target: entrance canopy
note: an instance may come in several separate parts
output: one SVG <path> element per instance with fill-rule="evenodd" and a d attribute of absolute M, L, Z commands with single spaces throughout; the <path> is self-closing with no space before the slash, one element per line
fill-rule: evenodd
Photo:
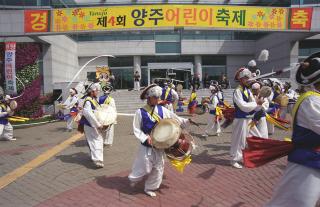
<path fill-rule="evenodd" d="M 170 78 L 178 80 L 185 82 L 186 87 L 191 76 L 194 72 L 193 67 L 194 69 L 193 63 L 189 62 L 181 62 L 179 63 L 148 63 L 148 84 L 155 81 L 153 80 L 156 78 L 162 78 L 166 79 Z"/>

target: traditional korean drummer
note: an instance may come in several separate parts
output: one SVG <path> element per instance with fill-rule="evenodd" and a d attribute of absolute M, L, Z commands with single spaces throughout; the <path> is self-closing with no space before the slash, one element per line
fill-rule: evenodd
<path fill-rule="evenodd" d="M 116 111 L 116 106 L 115 101 L 111 96 L 110 94 L 113 89 L 113 88 L 110 83 L 107 83 L 106 85 L 102 87 L 102 91 L 104 92 L 104 95 L 100 96 L 99 99 L 99 104 L 102 105 L 104 104 L 114 108 Z M 107 130 L 106 133 L 104 141 L 104 146 L 111 147 L 113 143 L 114 133 L 114 124 L 112 124 L 110 128 L 110 129 Z"/>
<path fill-rule="evenodd" d="M 164 107 L 157 104 L 160 97 L 162 93 L 162 88 L 156 85 L 157 84 L 152 84 L 145 88 L 140 97 L 143 100 L 147 99 L 147 103 L 144 107 L 137 110 L 134 117 L 133 126 L 134 134 L 141 144 L 138 151 L 136 158 L 133 164 L 132 171 L 128 177 L 131 182 L 131 186 L 134 187 L 136 183 L 142 180 L 146 176 L 145 186 L 144 190 L 146 194 L 152 197 L 156 196 L 155 191 L 159 188 L 162 181 L 163 174 L 164 170 L 164 150 L 160 149 L 156 149 L 152 144 L 150 134 L 152 130 L 157 123 L 161 119 L 172 118 L 180 122 L 182 126 L 186 126 L 189 121 L 186 119 L 179 117 L 175 114 Z"/>
<path fill-rule="evenodd" d="M 95 83 L 90 86 L 89 87 L 87 96 L 84 101 L 83 108 L 83 115 L 78 125 L 82 125 L 84 129 L 85 136 L 90 150 L 91 158 L 94 164 L 97 168 L 102 168 L 104 167 L 103 158 L 103 137 L 102 133 L 103 129 L 104 129 L 102 124 L 98 121 L 96 115 L 95 117 L 94 110 L 96 110 L 100 106 L 97 99 L 100 88 L 100 84 Z"/>

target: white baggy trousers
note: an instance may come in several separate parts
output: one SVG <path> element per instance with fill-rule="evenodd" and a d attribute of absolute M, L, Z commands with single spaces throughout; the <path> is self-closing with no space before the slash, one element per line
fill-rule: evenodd
<path fill-rule="evenodd" d="M 3 139 L 9 140 L 13 138 L 13 128 L 11 124 L 9 123 L 5 124 L 7 125 L 0 124 L 0 138 L 5 138 Z"/>
<path fill-rule="evenodd" d="M 316 207 L 317 202 L 320 198 L 320 170 L 303 166 L 289 161 L 287 167 L 269 203 L 264 206 L 267 207 Z"/>
<path fill-rule="evenodd" d="M 259 131 L 256 126 L 253 126 L 250 130 L 249 125 L 249 124 L 252 120 L 248 118 L 235 118 L 233 124 L 233 130 L 231 138 L 231 150 L 230 148 L 231 161 L 236 162 L 242 161 L 243 158 L 242 151 L 246 146 L 246 139 L 247 137 L 252 135 L 254 136 L 261 137 L 261 135 Z"/>
<path fill-rule="evenodd" d="M 111 128 L 107 130 L 106 133 L 104 141 L 104 144 L 108 145 L 112 145 L 113 144 L 114 132 L 114 124 L 113 124 L 109 127 Z"/>
<path fill-rule="evenodd" d="M 216 115 L 212 114 L 209 114 L 208 119 L 208 123 L 205 130 L 206 134 L 210 134 L 212 132 L 215 134 L 221 133 L 221 129 L 219 119 L 216 123 L 215 119 L 216 121 Z"/>
<path fill-rule="evenodd" d="M 145 191 L 151 190 L 155 190 L 159 188 L 161 184 L 163 176 L 164 168 L 164 151 L 162 150 L 144 146 L 145 145 L 140 145 L 139 148 L 137 155 L 132 168 L 132 171 L 128 177 L 130 181 L 135 182 L 137 182 L 141 181 L 147 174 L 147 179 L 145 183 Z"/>
<path fill-rule="evenodd" d="M 95 128 L 84 125 L 84 132 L 90 149 L 91 157 L 92 161 L 102 161 L 103 163 L 103 138 L 100 132 Z"/>

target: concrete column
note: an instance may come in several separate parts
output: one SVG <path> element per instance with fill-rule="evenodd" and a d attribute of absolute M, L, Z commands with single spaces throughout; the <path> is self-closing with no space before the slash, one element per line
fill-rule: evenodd
<path fill-rule="evenodd" d="M 137 71 L 138 71 L 141 76 L 141 56 L 134 56 L 134 72 Z"/>
<path fill-rule="evenodd" d="M 53 77 L 52 73 L 53 69 L 52 64 L 52 50 L 51 45 L 47 44 L 42 44 L 42 48 L 43 50 L 42 54 L 43 58 L 43 90 L 45 94 L 53 91 Z"/>
<path fill-rule="evenodd" d="M 141 69 L 141 56 L 134 56 L 134 62 L 133 71 L 134 69 L 133 73 L 135 73 L 135 71 L 138 71 L 140 75 L 140 78 L 142 78 Z M 134 79 L 133 80 L 134 82 Z"/>
<path fill-rule="evenodd" d="M 294 64 L 299 62 L 299 41 L 296 41 L 292 42 L 292 47 L 290 53 L 290 64 Z M 295 77 L 296 71 L 298 67 L 294 67 L 294 69 L 290 71 L 290 80 L 292 87 L 292 89 L 294 89 L 298 88 L 298 86 L 295 80 Z"/>
<path fill-rule="evenodd" d="M 202 59 L 200 55 L 195 55 L 194 59 L 195 61 L 195 70 L 194 72 L 200 75 L 200 80 L 202 80 Z"/>

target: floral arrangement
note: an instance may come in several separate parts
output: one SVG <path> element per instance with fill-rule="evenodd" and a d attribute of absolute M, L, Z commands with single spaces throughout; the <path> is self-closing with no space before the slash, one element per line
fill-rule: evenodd
<path fill-rule="evenodd" d="M 17 71 L 18 71 L 25 68 L 25 66 L 31 65 L 37 62 L 41 54 L 40 45 L 37 43 L 17 43 L 16 52 L 16 67 Z"/>
<path fill-rule="evenodd" d="M 37 43 L 17 43 L 16 52 L 16 66 L 17 86 L 17 90 L 18 94 L 24 94 L 16 100 L 18 104 L 16 111 L 16 115 L 21 116 L 27 117 L 36 118 L 43 116 L 42 103 L 40 100 L 41 90 L 42 77 L 40 74 L 40 69 L 38 61 L 41 57 L 41 45 Z M 4 44 L 0 44 L 0 60 L 4 60 Z M 3 76 L 4 74 L 4 63 L 1 69 Z"/>

